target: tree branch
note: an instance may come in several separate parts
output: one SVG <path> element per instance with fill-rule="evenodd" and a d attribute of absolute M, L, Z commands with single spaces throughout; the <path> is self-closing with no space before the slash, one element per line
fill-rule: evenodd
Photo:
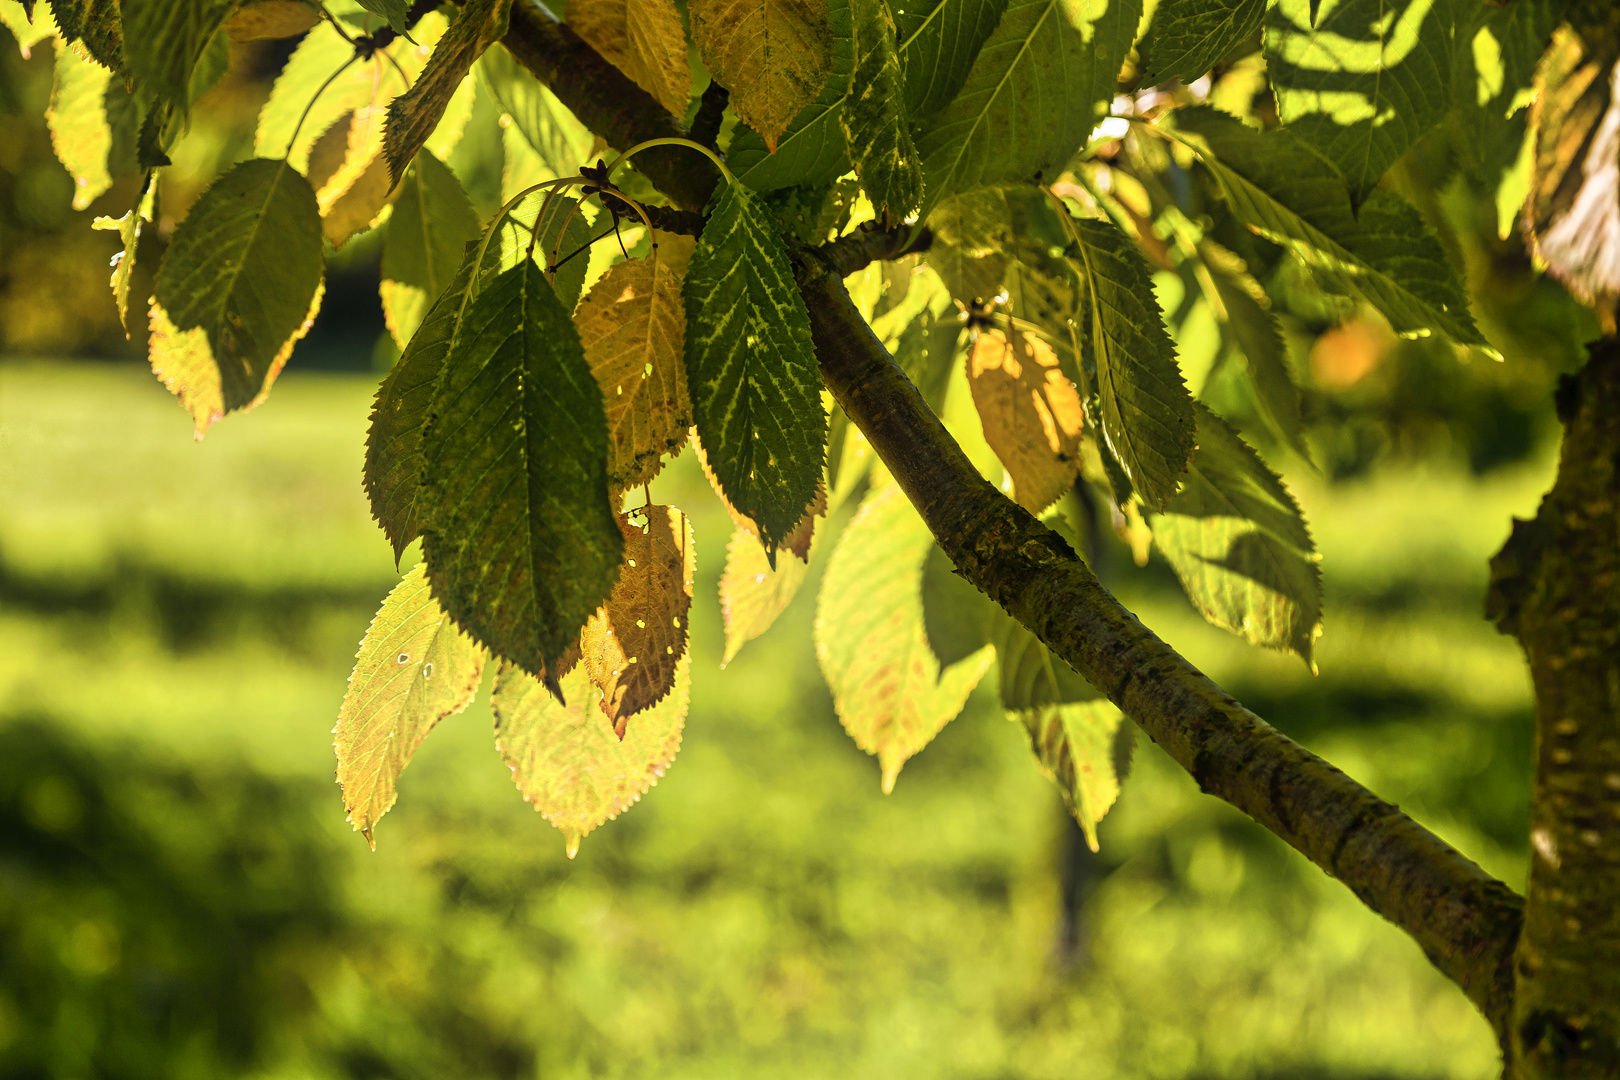
<path fill-rule="evenodd" d="M 845 237 L 818 254 L 800 250 L 800 278 L 824 383 L 872 444 L 963 576 L 1000 604 L 1111 699 L 1194 776 L 1203 790 L 1233 804 L 1350 887 L 1365 904 L 1408 932 L 1502 1032 L 1513 1000 L 1511 958 L 1522 920 L 1522 900 L 1410 818 L 1254 716 L 1149 631 L 1108 593 L 1065 541 L 984 481 L 862 319 L 843 288 L 842 276 L 874 259 L 904 253 L 903 242 L 880 229 Z M 655 137 L 675 127 L 666 112 L 564 28 L 520 0 L 513 11 L 506 47 L 589 126 L 615 144 Z M 661 162 L 643 170 L 669 197 L 689 208 L 702 207 L 713 187 L 712 171 L 703 162 Z"/>

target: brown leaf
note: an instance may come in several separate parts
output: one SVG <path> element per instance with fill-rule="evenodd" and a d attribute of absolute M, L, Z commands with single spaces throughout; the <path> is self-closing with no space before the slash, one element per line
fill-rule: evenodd
<path fill-rule="evenodd" d="M 730 91 L 730 102 L 737 115 L 763 137 L 772 154 L 777 141 L 797 114 L 820 94 L 832 70 L 832 36 L 825 0 L 693 0 L 689 7 L 694 43 L 715 80 Z"/>
<path fill-rule="evenodd" d="M 819 481 L 815 500 L 806 507 L 805 514 L 781 541 L 779 549 L 785 548 L 802 561 L 807 563 L 815 529 L 815 518 L 826 516 L 828 504 L 824 480 Z M 757 523 L 739 512 L 727 499 L 709 466 L 700 441 L 694 437 L 692 441 L 700 462 L 714 492 L 724 506 L 735 525 L 758 541 L 760 536 Z"/>
<path fill-rule="evenodd" d="M 687 49 L 679 12 L 670 0 L 576 0 L 568 5 L 567 20 L 581 38 L 679 119 L 685 116 L 691 84 Z"/>
<path fill-rule="evenodd" d="M 1031 333 L 1019 333 L 1011 343 L 999 328 L 981 331 L 967 359 L 969 383 L 987 441 L 1012 476 L 1017 501 L 1032 513 L 1039 513 L 1072 486 L 1079 470 L 1079 450 L 1083 408 L 1073 384 L 1061 373 L 1057 356 L 1045 342 Z"/>
<path fill-rule="evenodd" d="M 677 665 L 686 653 L 693 578 L 695 571 L 695 545 L 686 515 L 671 507 L 650 505 L 618 517 L 625 540 L 625 563 L 607 603 L 587 623 L 580 639 L 584 662 L 591 681 L 602 691 L 601 707 L 620 739 L 624 738 L 628 718 L 661 701 L 674 685 Z"/>
<path fill-rule="evenodd" d="M 677 456 L 684 447 L 692 418 L 683 353 L 686 323 L 679 275 L 668 266 L 656 248 L 647 259 L 616 263 L 590 290 L 573 316 L 585 354 L 603 394 L 610 438 L 608 468 L 610 490 L 618 493 L 652 480 L 663 467 L 663 455 Z"/>

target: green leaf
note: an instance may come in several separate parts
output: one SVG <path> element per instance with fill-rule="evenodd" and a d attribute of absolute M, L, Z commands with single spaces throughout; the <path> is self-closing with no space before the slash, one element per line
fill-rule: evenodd
<path fill-rule="evenodd" d="M 902 77 L 895 41 L 895 23 L 883 0 L 855 0 L 857 64 L 850 98 L 841 109 L 841 119 L 854 169 L 877 213 L 886 220 L 898 223 L 920 205 L 923 192 L 921 165 L 902 106 Z"/>
<path fill-rule="evenodd" d="M 1308 462 L 1312 458 L 1304 437 L 1299 391 L 1290 375 L 1281 324 L 1265 302 L 1265 294 L 1229 252 L 1223 257 L 1204 259 L 1224 311 L 1225 326 L 1248 375 L 1262 417 L 1291 448 Z"/>
<path fill-rule="evenodd" d="M 238 0 L 122 0 L 124 51 L 137 84 L 173 106 L 182 116 L 188 113 L 193 98 L 193 78 L 216 33 L 234 9 Z"/>
<path fill-rule="evenodd" d="M 773 569 L 754 534 L 743 528 L 737 528 L 728 543 L 726 564 L 720 583 L 719 592 L 727 644 L 721 666 L 727 667 L 746 643 L 763 635 L 794 599 L 808 575 L 808 563 L 795 558 L 778 559 Z"/>
<path fill-rule="evenodd" d="M 425 149 L 419 153 L 404 176 L 384 233 L 381 266 L 381 293 L 387 324 L 396 342 L 403 347 L 416 331 L 429 305 L 437 300 L 465 260 L 464 246 L 480 234 L 480 221 L 455 174 Z"/>
<path fill-rule="evenodd" d="M 1314 670 L 1313 645 L 1320 632 L 1322 597 L 1320 566 L 1300 508 L 1278 478 L 1223 420 L 1201 405 L 1198 409 L 1198 444 L 1184 489 L 1163 513 L 1151 519 L 1154 542 L 1172 566 L 1194 604 L 1207 619 L 1257 645 L 1294 651 Z"/>
<path fill-rule="evenodd" d="M 1142 85 L 1149 86 L 1177 79 L 1187 84 L 1197 79 L 1244 42 L 1260 28 L 1266 11 L 1266 0 L 1163 0 L 1155 10 L 1149 30 L 1139 45 L 1143 66 Z"/>
<path fill-rule="evenodd" d="M 688 326 L 685 354 L 695 425 L 714 477 L 732 507 L 758 524 L 763 545 L 771 552 L 795 526 L 816 497 L 824 460 L 826 420 L 820 396 L 820 381 L 807 315 L 784 247 L 768 212 L 758 198 L 742 184 L 727 184 L 715 195 L 707 222 L 690 261 L 683 287 Z"/>
<path fill-rule="evenodd" d="M 322 19 L 322 11 L 309 0 L 246 0 L 225 23 L 226 32 L 232 42 L 284 39 L 298 36 L 315 27 Z"/>
<path fill-rule="evenodd" d="M 457 628 L 430 593 L 423 564 L 416 565 L 390 593 L 375 616 L 361 644 L 333 734 L 338 772 L 349 822 L 375 846 L 372 835 L 376 823 L 397 801 L 397 780 L 418 747 L 437 722 L 466 708 L 475 696 L 483 671 L 486 653 Z"/>
<path fill-rule="evenodd" d="M 154 301 L 179 333 L 201 330 L 219 376 L 219 406 L 221 413 L 251 405 L 271 381 L 307 320 L 323 274 L 321 225 L 314 192 L 303 177 L 283 161 L 252 159 L 234 166 L 203 193 L 174 233 L 156 278 Z M 154 344 L 154 365 L 161 350 Z"/>
<path fill-rule="evenodd" d="M 455 276 L 439 294 L 398 361 L 379 385 L 370 418 L 362 480 L 374 515 L 393 547 L 396 562 L 410 543 L 422 534 L 426 524 L 425 459 L 423 453 L 423 435 L 447 355 L 453 350 L 467 307 L 468 294 L 474 283 L 473 263 L 478 245 L 470 242 L 464 249 L 462 262 Z"/>
<path fill-rule="evenodd" d="M 1311 20 L 1308 0 L 1278 0 L 1267 14 L 1265 40 L 1267 72 L 1276 93 L 1279 113 L 1287 127 L 1337 166 L 1349 185 L 1352 205 L 1359 206 L 1387 171 L 1419 138 L 1442 119 L 1449 108 L 1453 44 L 1451 0 L 1339 0 L 1318 20 Z"/>
<path fill-rule="evenodd" d="M 919 120 L 945 107 L 961 89 L 982 46 L 1002 19 L 1007 0 L 906 0 L 903 10 L 896 11 L 900 51 L 905 83 L 905 102 L 908 115 Z"/>
<path fill-rule="evenodd" d="M 539 158 L 549 176 L 540 176 L 533 182 L 576 174 L 581 164 L 586 162 L 593 144 L 593 136 L 553 94 L 516 61 L 505 48 L 487 50 L 478 63 L 480 74 L 500 108 L 512 118 L 512 125 Z"/>
<path fill-rule="evenodd" d="M 450 349 L 425 434 L 424 550 L 434 593 L 458 624 L 497 655 L 556 685 L 560 660 L 577 643 L 581 627 L 608 596 L 618 575 L 624 545 L 606 490 L 607 427 L 601 397 L 566 309 L 533 262 L 525 261 L 498 276 L 471 301 Z"/>
<path fill-rule="evenodd" d="M 511 0 L 468 0 L 436 43 L 427 64 L 408 91 L 393 100 L 389 107 L 384 139 L 384 156 L 394 181 L 401 179 L 408 164 L 431 136 L 474 63 L 490 44 L 505 34 Z"/>
<path fill-rule="evenodd" d="M 127 314 L 129 292 L 143 223 L 151 221 L 156 186 L 152 183 L 153 174 L 149 172 L 142 176 L 135 206 L 121 218 L 115 219 L 105 216 L 95 217 L 91 228 L 100 231 L 118 231 L 124 247 L 114 258 L 114 267 L 110 282 L 121 324 L 125 327 L 127 337 L 129 326 Z"/>
<path fill-rule="evenodd" d="M 830 73 L 820 94 L 795 116 L 785 132 L 778 138 L 774 154 L 759 134 L 744 124 L 739 124 L 727 153 L 728 165 L 739 179 L 758 191 L 771 191 L 797 185 L 822 185 L 832 181 L 849 170 L 848 149 L 840 118 L 843 106 L 851 90 L 851 80 L 855 65 L 855 43 L 851 0 L 827 0 L 827 15 L 832 37 L 832 57 Z"/>
<path fill-rule="evenodd" d="M 111 72 L 123 75 L 127 74 L 124 53 L 124 34 L 119 0 L 50 0 L 50 6 L 64 43 L 81 40 L 85 50 L 95 62 Z"/>
<path fill-rule="evenodd" d="M 409 31 L 409 14 L 411 7 L 411 0 L 357 0 L 360 6 L 366 10 L 384 18 L 396 33 L 403 35 Z"/>
<path fill-rule="evenodd" d="M 113 75 L 107 68 L 82 58 L 77 51 L 57 39 L 57 52 L 50 103 L 45 116 L 55 153 L 74 181 L 73 209 L 82 210 L 113 185 L 108 165 L 112 136 L 105 106 L 106 94 Z"/>
<path fill-rule="evenodd" d="M 1099 104 L 1111 101 L 1119 72 L 1133 41 L 1141 13 L 1141 0 L 1011 0 L 1001 21 L 982 48 L 959 94 L 916 138 L 928 184 L 922 218 L 943 198 L 981 186 L 1054 178 L 1086 141 L 1101 112 Z"/>
<path fill-rule="evenodd" d="M 563 834 L 568 858 L 576 856 L 582 836 L 628 809 L 663 776 L 679 750 L 690 694 L 690 655 L 679 662 L 674 689 L 659 703 L 631 718 L 622 742 L 598 707 L 599 692 L 590 686 L 582 663 L 560 680 L 564 706 L 542 684 L 511 665 L 503 664 L 496 676 L 492 698 L 497 746 L 524 798 Z"/>
<path fill-rule="evenodd" d="M 1152 289 L 1152 273 L 1133 242 L 1110 222 L 1087 219 L 1067 219 L 1075 242 L 1070 261 L 1079 276 L 1083 293 L 1079 306 L 1087 365 L 1093 370 L 1099 400 L 1103 439 L 1139 496 L 1150 509 L 1160 509 L 1175 493 L 1193 446 L 1195 424 L 1193 402 L 1187 390 Z"/>
<path fill-rule="evenodd" d="M 920 751 L 957 714 L 990 665 L 992 653 L 986 649 L 942 671 L 925 635 L 920 587 L 924 561 L 934 541 L 925 526 L 897 486 L 888 485 L 869 493 L 832 553 L 821 588 L 815 630 L 817 654 L 841 722 L 858 746 L 879 759 L 883 790 L 889 793 L 904 762 Z"/>
<path fill-rule="evenodd" d="M 1041 772 L 1056 783 L 1070 812 L 1081 826 L 1091 851 L 1099 851 L 1096 825 L 1116 800 L 1129 767 L 1134 740 L 1134 728 L 1115 705 L 1103 699 L 1074 704 L 1009 712 L 1008 719 L 1021 723 Z"/>
<path fill-rule="evenodd" d="M 1176 111 L 1178 129 L 1196 136 L 1200 159 L 1210 170 L 1235 215 L 1257 233 L 1289 249 L 1332 290 L 1357 297 L 1379 309 L 1399 335 L 1422 336 L 1438 331 L 1460 344 L 1475 345 L 1491 352 L 1469 314 L 1466 291 L 1435 237 L 1414 209 L 1391 190 L 1377 189 L 1362 207 L 1359 220 L 1350 208 L 1348 193 L 1333 166 L 1285 131 L 1258 132 L 1213 109 L 1199 107 Z"/>

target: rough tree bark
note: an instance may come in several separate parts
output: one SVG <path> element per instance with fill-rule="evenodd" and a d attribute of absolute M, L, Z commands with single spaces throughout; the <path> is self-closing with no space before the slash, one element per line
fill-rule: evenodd
<path fill-rule="evenodd" d="M 1620 1076 L 1620 341 L 1610 338 L 1594 346 L 1588 364 L 1578 376 L 1566 377 L 1559 394 L 1559 412 L 1566 426 L 1557 480 L 1532 522 L 1516 521 L 1512 535 L 1493 563 L 1489 612 L 1503 630 L 1518 637 L 1528 659 L 1536 694 L 1536 760 L 1531 829 L 1532 861 L 1523 933 L 1516 954 L 1509 1072 L 1525 1080 L 1544 1077 L 1591 1078 Z"/>

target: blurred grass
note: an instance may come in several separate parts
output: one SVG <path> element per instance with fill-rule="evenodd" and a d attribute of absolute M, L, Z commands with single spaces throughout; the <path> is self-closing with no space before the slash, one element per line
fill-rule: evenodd
<path fill-rule="evenodd" d="M 809 643 L 816 573 L 781 623 L 722 672 L 716 588 L 729 527 L 688 454 L 656 483 L 658 498 L 690 510 L 700 545 L 692 711 L 682 752 L 666 778 L 628 814 L 586 838 L 577 861 L 563 859 L 561 837 L 520 800 L 493 746 L 484 702 L 441 725 L 411 764 L 373 855 L 343 821 L 328 735 L 358 639 L 396 574 L 357 483 L 371 380 L 290 373 L 260 411 L 221 423 L 199 444 L 168 395 L 136 367 L 0 364 L 0 1077 L 1216 1077 L 1487 1077 L 1497 1069 L 1489 1029 L 1405 937 L 1241 816 L 1208 798 L 1148 744 L 1091 857 L 1021 741 L 982 693 L 881 797 L 876 766 L 840 732 Z M 1516 649 L 1479 618 L 1487 558 L 1550 480 L 1546 461 L 1478 476 L 1443 468 L 1375 472 L 1349 484 L 1292 476 L 1323 551 L 1329 606 L 1314 679 L 1296 659 L 1257 652 L 1200 621 L 1161 566 L 1114 572 L 1122 597 L 1168 640 L 1251 705 L 1517 886 L 1528 801 L 1529 690 Z"/>

